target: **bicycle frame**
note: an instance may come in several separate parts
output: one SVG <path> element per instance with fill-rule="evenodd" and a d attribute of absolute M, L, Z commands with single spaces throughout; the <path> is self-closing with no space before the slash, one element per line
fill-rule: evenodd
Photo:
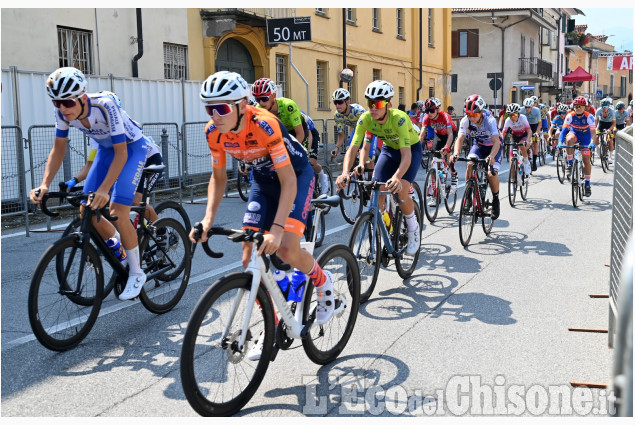
<path fill-rule="evenodd" d="M 444 170 L 446 182 L 449 177 L 450 168 L 443 157 L 437 156 L 438 151 L 432 151 L 432 160 L 431 164 L 429 168 L 434 170 L 438 178 L 436 184 L 436 191 L 441 194 L 440 198 L 443 199 L 447 198 L 445 189 L 440 191 L 441 175 L 440 171 Z"/>

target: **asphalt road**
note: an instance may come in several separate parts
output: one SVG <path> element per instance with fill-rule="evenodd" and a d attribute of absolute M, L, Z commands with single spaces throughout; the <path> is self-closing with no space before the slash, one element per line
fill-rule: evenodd
<path fill-rule="evenodd" d="M 360 415 L 402 416 L 502 414 L 515 415 L 604 415 L 610 406 L 604 390 L 573 389 L 570 381 L 609 383 L 612 360 L 606 334 L 569 332 L 568 327 L 608 328 L 608 300 L 589 298 L 590 294 L 608 294 L 613 173 L 604 174 L 597 164 L 592 170 L 593 196 L 576 209 L 571 206 L 571 186 L 558 183 L 554 162 L 550 160 L 532 176 L 528 200 L 511 209 L 507 199 L 507 162 L 501 170 L 501 215 L 488 237 L 476 226 L 470 246 L 463 248 L 458 239 L 458 211 L 450 217 L 442 207 L 435 223 L 426 222 L 418 266 L 412 277 L 402 282 L 393 267 L 381 270 L 375 293 L 361 309 L 352 337 L 341 357 L 322 368 L 308 360 L 297 340 L 287 352 L 280 352 L 259 389 L 239 415 L 262 416 L 337 416 Z M 58 354 L 43 348 L 31 334 L 26 307 L 30 278 L 39 258 L 60 233 L 36 233 L 25 239 L 24 229 L 2 232 L 1 416 L 122 416 L 151 417 L 196 415 L 184 398 L 179 375 L 179 357 L 182 338 L 190 313 L 202 293 L 214 280 L 239 267 L 239 248 L 228 242 L 222 244 L 226 257 L 212 261 L 199 250 L 194 254 L 190 284 L 181 302 L 169 313 L 159 316 L 147 312 L 139 302 L 121 302 L 109 296 L 91 333 L 76 349 Z M 351 229 L 337 209 L 328 214 L 325 245 L 347 242 Z M 238 227 L 245 203 L 235 196 L 224 200 L 217 224 Z M 204 215 L 204 201 L 185 207 L 194 223 Z M 420 171 L 417 180 L 423 187 L 424 171 Z M 464 164 L 459 164 L 462 183 Z"/>

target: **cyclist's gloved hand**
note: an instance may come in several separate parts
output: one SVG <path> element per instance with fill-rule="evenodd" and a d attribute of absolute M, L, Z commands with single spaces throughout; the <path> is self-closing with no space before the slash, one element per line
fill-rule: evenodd
<path fill-rule="evenodd" d="M 74 186 L 78 183 L 77 179 L 74 177 L 70 180 L 63 183 L 65 184 L 67 191 L 68 191 L 72 190 Z"/>
<path fill-rule="evenodd" d="M 592 141 L 589 146 L 593 151 L 596 147 L 596 146 Z"/>

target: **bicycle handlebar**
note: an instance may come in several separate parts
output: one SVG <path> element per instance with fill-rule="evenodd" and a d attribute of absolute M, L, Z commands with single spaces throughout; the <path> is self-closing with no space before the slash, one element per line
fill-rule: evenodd
<path fill-rule="evenodd" d="M 352 179 L 350 179 L 350 183 L 356 183 L 367 186 L 371 186 L 371 190 L 379 190 L 379 186 L 388 184 L 388 182 L 371 181 Z M 391 191 L 391 196 L 392 194 L 394 201 L 398 204 L 396 205 L 400 205 L 404 203 L 404 201 L 399 198 L 398 193 L 392 193 Z"/>
<path fill-rule="evenodd" d="M 264 234 L 249 229 L 245 230 L 241 230 L 219 227 L 212 227 L 208 232 L 208 239 L 204 242 L 201 243 L 204 251 L 209 256 L 213 258 L 220 258 L 224 256 L 225 253 L 213 251 L 209 246 L 209 241 L 213 235 L 224 235 L 234 242 L 256 242 L 258 248 L 263 240 Z M 278 270 L 287 271 L 291 269 L 290 265 L 285 263 L 274 253 L 269 256 L 270 260 Z M 202 234 L 203 228 L 202 223 L 198 222 L 193 227 L 195 230 L 194 239 L 198 241 Z M 269 268 L 269 261 L 266 255 L 262 253 L 262 257 L 268 271 Z"/>
<path fill-rule="evenodd" d="M 72 205 L 78 207 L 82 200 L 90 200 L 94 199 L 94 195 L 92 192 L 88 194 L 73 192 L 47 192 L 43 197 L 40 206 L 44 214 L 53 217 L 57 217 L 61 214 L 50 211 L 47 207 L 47 201 L 52 198 L 56 199 L 60 199 L 60 205 L 63 200 L 67 200 Z M 105 206 L 95 212 L 98 218 L 98 221 L 101 216 L 112 222 L 116 221 L 119 217 L 110 215 L 108 210 Z M 36 190 L 36 195 L 39 195 L 39 190 Z"/>

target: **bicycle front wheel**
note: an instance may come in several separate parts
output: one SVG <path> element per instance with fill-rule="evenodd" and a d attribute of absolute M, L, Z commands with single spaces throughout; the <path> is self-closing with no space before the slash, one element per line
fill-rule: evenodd
<path fill-rule="evenodd" d="M 579 171 L 578 160 L 574 160 L 571 171 L 572 173 L 571 177 L 572 193 L 572 202 L 574 207 L 577 207 L 578 202 L 579 188 L 579 178 L 580 180 Z"/>
<path fill-rule="evenodd" d="M 101 261 L 95 248 L 89 242 L 84 250 L 78 239 L 72 235 L 56 242 L 46 250 L 37 265 L 31 282 L 28 299 L 28 312 L 30 324 L 35 336 L 44 347 L 54 351 L 64 351 L 75 347 L 85 338 L 92 328 L 98 316 L 102 301 L 103 282 L 103 271 Z"/>
<path fill-rule="evenodd" d="M 560 149 L 558 153 L 555 155 L 557 155 L 556 162 L 557 160 L 556 166 L 557 164 L 557 173 L 558 179 L 561 184 L 564 184 L 564 182 L 566 178 L 566 165 L 567 163 L 565 150 L 564 149 Z"/>
<path fill-rule="evenodd" d="M 189 280 L 191 265 L 191 243 L 183 227 L 178 221 L 168 217 L 157 220 L 153 225 L 154 231 L 146 234 L 139 247 L 140 256 L 142 260 L 141 267 L 147 275 L 155 274 L 155 278 L 147 280 L 140 294 L 140 301 L 151 313 L 162 314 L 170 310 L 178 303 L 186 289 Z M 162 234 L 159 238 L 158 233 Z"/>
<path fill-rule="evenodd" d="M 168 200 L 160 203 L 155 207 L 155 211 L 159 218 L 167 217 L 172 218 L 176 220 L 181 224 L 188 234 L 192 227 L 189 216 L 183 206 L 176 201 Z"/>
<path fill-rule="evenodd" d="M 419 207 L 419 211 L 422 211 L 423 209 L 424 200 L 422 192 L 417 182 L 413 181 L 411 185 L 412 185 L 413 191 L 414 193 L 410 195 L 410 196 L 417 205 Z M 421 220 L 419 223 L 421 228 L 423 229 L 423 215 L 421 215 Z"/>
<path fill-rule="evenodd" d="M 474 180 L 469 179 L 466 185 L 460 208 L 459 219 L 459 233 L 461 244 L 465 247 L 469 244 L 473 230 L 473 227 L 476 220 L 476 208 L 474 199 L 475 195 L 475 185 Z"/>
<path fill-rule="evenodd" d="M 361 214 L 364 201 L 363 190 L 360 184 L 356 182 L 352 182 L 347 185 L 347 187 L 339 191 L 339 195 L 341 199 L 340 208 L 344 219 L 350 224 L 354 224 L 357 219 Z"/>
<path fill-rule="evenodd" d="M 377 282 L 380 266 L 379 256 L 381 255 L 380 228 L 375 229 L 373 212 L 369 211 L 363 214 L 357 221 L 354 226 L 349 241 L 349 245 L 358 264 L 358 268 L 360 273 L 360 304 L 365 303 L 371 295 Z M 373 240 L 373 231 L 375 231 L 375 237 Z"/>
<path fill-rule="evenodd" d="M 319 365 L 325 365 L 335 360 L 345 347 L 353 331 L 358 313 L 360 300 L 360 281 L 358 265 L 350 248 L 342 244 L 328 246 L 320 255 L 317 260 L 321 268 L 332 273 L 335 304 L 335 310 L 333 316 L 327 323 L 320 325 L 313 323 L 307 335 L 302 341 L 305 352 L 310 360 Z M 307 323 L 310 317 L 314 316 L 317 301 L 313 284 L 307 286 L 304 300 L 303 323 Z"/>
<path fill-rule="evenodd" d="M 252 276 L 246 273 L 234 273 L 221 278 L 206 291 L 196 305 L 188 322 L 183 341 L 180 359 L 180 369 L 181 381 L 186 398 L 193 409 L 202 416 L 227 416 L 235 414 L 249 401 L 263 380 L 271 358 L 275 332 L 273 308 L 269 297 L 263 286 L 259 286 L 256 301 L 250 308 L 250 321 L 246 330 L 245 347 L 238 347 L 242 332 L 243 320 L 249 310 L 248 301 L 251 290 Z M 249 352 L 258 342 L 258 338 L 265 338 L 262 342 L 262 352 L 257 360 L 249 360 L 247 356 Z M 227 333 L 221 338 L 226 329 Z"/>
<path fill-rule="evenodd" d="M 439 184 L 439 180 L 435 169 L 430 169 L 427 173 L 424 185 L 425 196 L 424 199 L 424 207 L 425 215 L 428 219 L 430 223 L 434 222 L 438 214 L 440 201 Z"/>
<path fill-rule="evenodd" d="M 608 154 L 608 147 L 606 143 L 602 142 L 600 146 L 600 154 L 601 164 L 603 172 L 607 173 L 609 171 Z"/>
<path fill-rule="evenodd" d="M 329 185 L 325 192 L 324 188 L 321 188 L 321 193 L 319 194 L 323 194 L 325 193 L 329 195 L 327 196 L 333 196 L 335 192 L 334 189 L 334 182 L 331 170 L 328 166 L 322 165 L 322 169 L 328 179 Z M 330 206 L 326 206 L 323 210 L 323 215 L 328 214 L 329 211 L 330 213 L 331 208 Z"/>
<path fill-rule="evenodd" d="M 316 231 L 315 248 L 317 248 L 321 247 L 324 241 L 325 235 L 325 226 L 326 228 L 325 219 L 325 214 L 323 211 L 320 215 L 320 217 Z"/>
<path fill-rule="evenodd" d="M 520 186 L 520 190 L 521 196 L 523 200 L 526 200 L 527 198 L 529 183 L 529 174 L 524 173 L 519 177 L 518 182 Z"/>
<path fill-rule="evenodd" d="M 518 175 L 517 160 L 513 156 L 510 165 L 509 175 L 508 182 L 508 196 L 509 202 L 511 207 L 514 207 L 516 198 Z"/>
<path fill-rule="evenodd" d="M 488 181 L 486 181 L 486 185 L 485 198 L 481 200 L 483 212 L 482 219 L 482 224 L 483 230 L 486 235 L 489 235 L 493 227 L 494 221 L 492 218 L 493 204 L 493 194 L 490 186 Z"/>
<path fill-rule="evenodd" d="M 395 222 L 393 232 L 393 245 L 396 251 L 403 253 L 395 257 L 395 264 L 398 274 L 402 279 L 406 279 L 410 277 L 414 271 L 416 267 L 420 253 L 420 245 L 413 257 L 407 255 L 405 251 L 408 241 L 408 230 L 406 218 L 402 211 L 399 209 L 396 214 Z M 421 213 L 416 204 L 414 206 L 414 211 L 418 222 L 420 222 Z M 421 239 L 422 228 L 419 227 L 419 242 Z"/>

